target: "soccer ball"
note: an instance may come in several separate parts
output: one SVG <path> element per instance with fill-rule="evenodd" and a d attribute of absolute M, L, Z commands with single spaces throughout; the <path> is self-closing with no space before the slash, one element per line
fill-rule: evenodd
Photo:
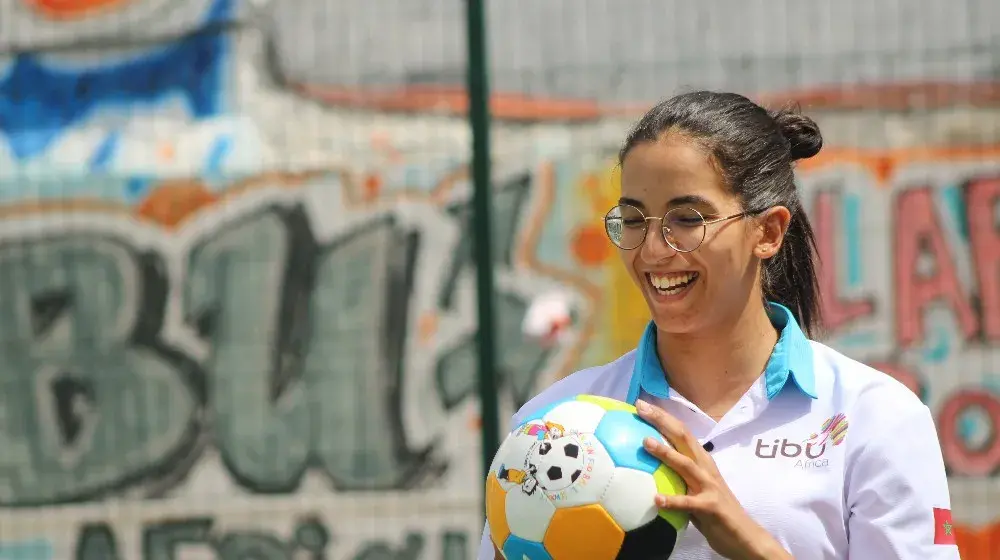
<path fill-rule="evenodd" d="M 665 441 L 654 428 L 637 416 L 634 406 L 606 397 L 581 395 L 556 403 L 539 411 L 508 435 L 495 456 L 486 483 L 487 517 L 493 542 L 507 560 L 603 560 L 645 558 L 668 559 L 689 521 L 683 512 L 659 510 L 653 501 L 656 494 L 679 495 L 688 491 L 682 478 L 644 450 L 641 442 L 647 435 Z"/>

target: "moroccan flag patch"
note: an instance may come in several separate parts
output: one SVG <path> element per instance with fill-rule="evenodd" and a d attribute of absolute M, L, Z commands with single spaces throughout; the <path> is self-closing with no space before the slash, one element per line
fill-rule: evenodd
<path fill-rule="evenodd" d="M 955 545 L 956 541 L 954 532 L 954 528 L 951 511 L 949 509 L 933 508 L 933 513 L 935 526 L 934 537 L 934 544 L 951 545 Z"/>

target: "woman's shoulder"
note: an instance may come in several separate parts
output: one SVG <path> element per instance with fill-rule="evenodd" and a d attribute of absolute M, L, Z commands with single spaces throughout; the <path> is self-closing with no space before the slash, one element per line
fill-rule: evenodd
<path fill-rule="evenodd" d="M 611 362 L 579 370 L 551 384 L 522 406 L 512 417 L 512 426 L 516 427 L 535 414 L 552 404 L 582 394 L 589 394 L 624 400 L 627 393 L 635 358 L 635 349 Z"/>
<path fill-rule="evenodd" d="M 845 404 L 850 403 L 853 408 L 868 409 L 873 412 L 893 410 L 897 414 L 903 411 L 915 411 L 926 408 L 919 395 L 920 389 L 919 381 L 907 373 L 885 364 L 868 364 L 847 356 L 839 351 L 820 342 L 810 341 L 814 356 L 814 373 L 818 392 L 830 394 L 835 399 Z"/>

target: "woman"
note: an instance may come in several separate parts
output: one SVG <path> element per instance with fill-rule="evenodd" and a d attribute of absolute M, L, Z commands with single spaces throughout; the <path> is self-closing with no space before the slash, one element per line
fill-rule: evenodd
<path fill-rule="evenodd" d="M 580 371 L 552 385 L 520 409 L 512 424 L 548 404 L 584 392 L 635 402 L 642 416 L 659 429 L 673 447 L 647 441 L 647 449 L 688 481 L 688 496 L 655 498 L 660 507 L 691 512 L 692 523 L 671 558 L 685 560 L 716 558 L 777 560 L 782 559 L 920 560 L 959 559 L 950 524 L 950 501 L 942 457 L 931 414 L 915 395 L 893 379 L 805 337 L 817 324 L 819 309 L 812 231 L 794 183 L 792 161 L 817 155 L 823 142 L 814 121 L 791 111 L 770 113 L 741 95 L 699 91 L 674 97 L 652 108 L 630 131 L 620 152 L 621 200 L 605 217 L 607 231 L 631 277 L 642 292 L 652 319 L 636 349 L 607 365 Z M 490 542 L 487 525 L 479 560 L 501 557 Z"/>

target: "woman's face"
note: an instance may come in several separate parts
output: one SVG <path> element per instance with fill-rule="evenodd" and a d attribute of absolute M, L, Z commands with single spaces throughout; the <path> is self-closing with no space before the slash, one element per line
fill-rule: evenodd
<path fill-rule="evenodd" d="M 618 250 L 630 275 L 643 294 L 658 330 L 671 333 L 690 333 L 721 324 L 739 315 L 749 304 L 761 301 L 759 259 L 772 255 L 780 245 L 788 221 L 770 212 L 763 213 L 760 218 L 737 218 L 707 225 L 704 240 L 696 250 L 686 253 L 677 252 L 664 241 L 661 220 L 649 220 L 645 241 L 633 250 Z M 639 208 L 646 217 L 662 217 L 672 208 L 689 207 L 699 211 L 707 221 L 743 212 L 737 197 L 729 191 L 707 152 L 700 145 L 681 134 L 669 133 L 657 141 L 641 143 L 630 150 L 622 163 L 621 184 L 621 201 Z M 779 207 L 777 214 L 787 214 L 787 210 Z"/>

